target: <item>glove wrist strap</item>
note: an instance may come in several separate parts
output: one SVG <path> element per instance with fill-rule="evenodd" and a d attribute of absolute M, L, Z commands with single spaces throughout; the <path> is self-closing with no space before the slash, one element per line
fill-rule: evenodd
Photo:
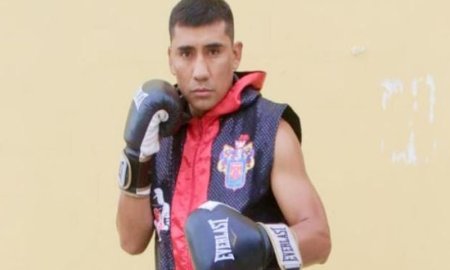
<path fill-rule="evenodd" d="M 294 237 L 288 226 L 282 223 L 278 224 L 269 224 L 257 223 L 262 226 L 268 235 L 280 269 L 285 270 L 300 270 L 302 267 L 302 261 L 299 249 Z"/>
<path fill-rule="evenodd" d="M 119 188 L 127 194 L 136 197 L 147 197 L 150 193 L 150 179 L 149 175 L 150 161 L 142 162 L 129 156 L 123 151 L 122 156 L 120 163 L 119 172 L 118 178 Z"/>

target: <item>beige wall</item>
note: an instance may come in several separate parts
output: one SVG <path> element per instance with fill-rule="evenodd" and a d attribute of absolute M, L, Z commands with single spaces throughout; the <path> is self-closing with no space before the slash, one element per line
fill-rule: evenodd
<path fill-rule="evenodd" d="M 290 102 L 303 119 L 304 149 L 309 173 L 324 201 L 332 230 L 334 248 L 328 263 L 313 269 L 445 269 L 450 255 L 449 169 L 450 151 L 450 29 L 449 2 L 444 0 L 352 1 L 308 1 L 232 0 L 237 26 L 237 38 L 245 44 L 243 69 L 261 69 L 269 71 L 264 95 L 281 102 Z M 142 81 L 157 77 L 173 80 L 167 67 L 166 50 L 168 44 L 167 17 L 174 1 L 51 1 L 0 0 L 0 157 L 0 269 L 150 269 L 152 249 L 137 257 L 126 256 L 119 248 L 115 227 L 115 211 L 117 195 L 116 177 L 119 154 L 123 146 L 122 133 L 131 96 Z"/>

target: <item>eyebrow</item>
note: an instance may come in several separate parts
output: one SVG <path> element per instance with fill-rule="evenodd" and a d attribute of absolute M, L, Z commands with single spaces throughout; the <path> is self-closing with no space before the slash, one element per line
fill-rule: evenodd
<path fill-rule="evenodd" d="M 207 44 L 205 47 L 208 49 L 216 49 L 224 47 L 225 46 L 221 43 L 210 43 L 212 44 Z"/>
<path fill-rule="evenodd" d="M 181 46 L 177 48 L 177 51 L 181 51 L 182 52 L 192 50 L 195 48 L 193 46 L 185 45 L 186 46 Z"/>
<path fill-rule="evenodd" d="M 216 49 L 224 47 L 225 46 L 221 43 L 215 42 L 216 43 L 211 43 L 204 46 L 205 48 L 210 49 Z M 177 48 L 177 51 L 183 52 L 188 51 L 190 51 L 194 49 L 194 46 L 186 45 L 184 45 Z"/>

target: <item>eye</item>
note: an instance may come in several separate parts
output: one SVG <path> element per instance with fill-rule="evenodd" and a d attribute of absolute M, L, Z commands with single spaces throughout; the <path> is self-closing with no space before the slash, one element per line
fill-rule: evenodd
<path fill-rule="evenodd" d="M 190 48 L 182 48 L 178 50 L 178 56 L 185 59 L 191 58 L 193 54 L 193 50 Z"/>
<path fill-rule="evenodd" d="M 189 58 L 191 56 L 191 52 L 187 50 L 186 51 L 182 51 L 178 54 L 183 58 Z"/>
<path fill-rule="evenodd" d="M 212 56 L 216 56 L 220 54 L 220 52 L 221 52 L 219 48 L 210 48 L 209 50 L 209 54 Z"/>

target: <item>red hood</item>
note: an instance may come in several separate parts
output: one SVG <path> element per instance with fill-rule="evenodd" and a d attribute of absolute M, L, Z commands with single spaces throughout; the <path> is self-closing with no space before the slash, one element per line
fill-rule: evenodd
<path fill-rule="evenodd" d="M 237 80 L 224 97 L 223 99 L 210 110 L 204 114 L 201 118 L 216 118 L 222 115 L 230 113 L 240 108 L 241 102 L 241 93 L 246 87 L 250 86 L 259 91 L 262 87 L 265 79 L 266 73 L 262 71 L 252 71 L 250 72 L 239 72 L 235 73 L 238 78 Z"/>

